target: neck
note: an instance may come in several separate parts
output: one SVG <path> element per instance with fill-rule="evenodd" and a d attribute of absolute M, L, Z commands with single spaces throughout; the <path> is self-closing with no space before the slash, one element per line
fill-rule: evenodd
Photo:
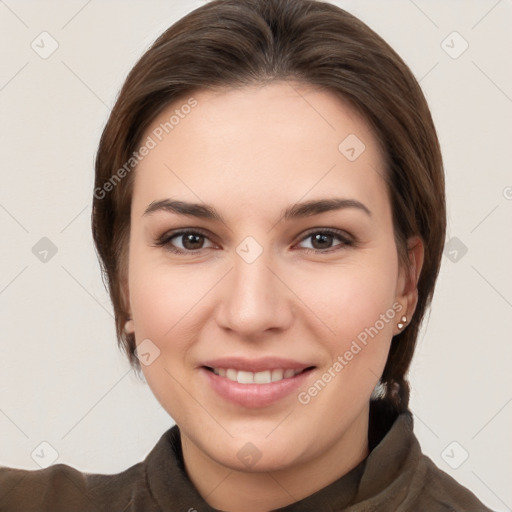
<path fill-rule="evenodd" d="M 368 410 L 365 410 L 334 443 L 314 458 L 298 462 L 291 467 L 275 471 L 255 472 L 242 471 L 228 467 L 211 458 L 194 444 L 192 440 L 182 433 L 182 449 L 186 471 L 191 481 L 204 500 L 213 508 L 228 512 L 265 512 L 294 503 L 322 489 L 345 475 L 369 455 L 368 438 Z"/>

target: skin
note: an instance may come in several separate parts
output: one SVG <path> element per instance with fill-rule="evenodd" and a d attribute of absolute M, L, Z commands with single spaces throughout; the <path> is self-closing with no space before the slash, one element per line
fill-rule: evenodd
<path fill-rule="evenodd" d="M 261 512 L 281 507 L 306 497 L 346 474 L 368 455 L 367 433 L 370 396 L 381 374 L 401 315 L 412 316 L 417 300 L 416 286 L 424 250 L 418 238 L 409 239 L 410 267 L 400 267 L 393 232 L 391 205 L 385 183 L 382 152 L 367 123 L 354 109 L 329 92 L 291 82 L 275 82 L 269 85 L 196 92 L 197 106 L 142 160 L 135 173 L 132 206 L 127 291 L 132 321 L 126 327 L 135 332 L 137 345 L 147 338 L 159 348 L 160 355 L 142 371 L 152 392 L 180 427 L 185 466 L 191 480 L 209 505 L 227 511 Z M 229 403 L 208 386 L 198 366 L 207 359 L 228 356 L 259 357 L 268 355 L 290 358 L 316 366 L 300 389 L 271 405 L 255 409 Z M 298 392 L 308 390 L 344 354 L 362 331 L 374 324 L 394 304 L 403 307 L 325 387 L 305 405 L 298 401 Z M 351 207 L 302 218 L 278 221 L 283 210 L 295 202 L 334 197 L 358 200 L 372 213 Z M 150 203 L 170 198 L 213 205 L 224 218 L 225 223 L 162 211 L 144 214 Z M 181 228 L 200 228 L 208 234 L 191 245 L 180 235 L 163 247 L 154 244 L 162 235 Z M 337 147 L 351 133 L 366 144 L 361 156 L 351 162 Z M 235 250 L 248 235 L 255 239 L 264 252 L 249 264 Z M 350 236 L 351 245 L 335 237 L 316 245 L 314 235 L 324 228 L 338 229 Z M 249 468 L 236 453 L 250 441 L 262 456 Z M 171 104 L 153 121 L 143 140 L 187 99 Z M 189 253 L 181 255 L 170 252 L 171 244 Z"/>

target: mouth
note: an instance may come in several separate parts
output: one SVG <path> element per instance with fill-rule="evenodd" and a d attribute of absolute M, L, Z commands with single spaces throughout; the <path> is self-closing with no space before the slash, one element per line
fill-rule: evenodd
<path fill-rule="evenodd" d="M 304 368 L 292 369 L 294 368 L 274 368 L 256 372 L 244 370 L 238 370 L 234 368 L 213 367 L 203 366 L 206 370 L 211 372 L 220 377 L 242 384 L 267 384 L 293 378 L 303 373 L 313 370 L 316 366 L 311 366 Z"/>
<path fill-rule="evenodd" d="M 208 362 L 198 367 L 207 387 L 225 402 L 247 408 L 261 408 L 272 405 L 283 404 L 282 400 L 286 397 L 290 398 L 296 393 L 300 387 L 306 386 L 317 368 L 316 366 L 304 364 L 294 361 L 277 358 L 265 358 L 257 360 L 226 358 Z"/>

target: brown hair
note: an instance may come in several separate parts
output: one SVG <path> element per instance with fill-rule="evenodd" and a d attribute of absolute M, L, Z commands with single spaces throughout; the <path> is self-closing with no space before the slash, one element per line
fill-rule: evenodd
<path fill-rule="evenodd" d="M 155 117 L 171 102 L 198 89 L 217 87 L 235 87 L 278 80 L 292 80 L 313 85 L 332 92 L 354 105 L 370 125 L 383 148 L 386 160 L 386 177 L 391 200 L 397 249 L 402 263 L 407 264 L 407 238 L 417 235 L 423 240 L 425 248 L 424 262 L 418 285 L 418 302 L 416 311 L 406 329 L 394 337 L 381 381 L 386 392 L 382 400 L 388 409 L 400 412 L 408 409 L 409 385 L 406 379 L 421 322 L 431 300 L 440 265 L 446 226 L 444 179 L 441 152 L 430 112 L 421 89 L 408 67 L 387 43 L 360 20 L 334 5 L 314 0 L 214 0 L 186 15 L 163 33 L 133 67 L 124 84 L 101 137 L 95 165 L 96 172 L 92 219 L 93 236 L 114 308 L 118 343 L 125 351 L 134 369 L 140 371 L 140 365 L 135 353 L 135 338 L 123 332 L 128 313 L 122 284 L 126 278 L 133 173 L 126 165 L 141 142 L 141 137 Z"/>

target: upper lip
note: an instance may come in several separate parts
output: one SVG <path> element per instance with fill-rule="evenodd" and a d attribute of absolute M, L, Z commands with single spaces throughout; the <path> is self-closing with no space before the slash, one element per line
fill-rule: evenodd
<path fill-rule="evenodd" d="M 204 361 L 201 366 L 204 366 L 212 368 L 219 368 L 232 369 L 244 371 L 257 372 L 275 369 L 285 369 L 302 370 L 314 366 L 314 365 L 280 357 L 267 357 L 251 359 L 240 357 L 224 357 L 226 358 L 221 358 Z"/>

